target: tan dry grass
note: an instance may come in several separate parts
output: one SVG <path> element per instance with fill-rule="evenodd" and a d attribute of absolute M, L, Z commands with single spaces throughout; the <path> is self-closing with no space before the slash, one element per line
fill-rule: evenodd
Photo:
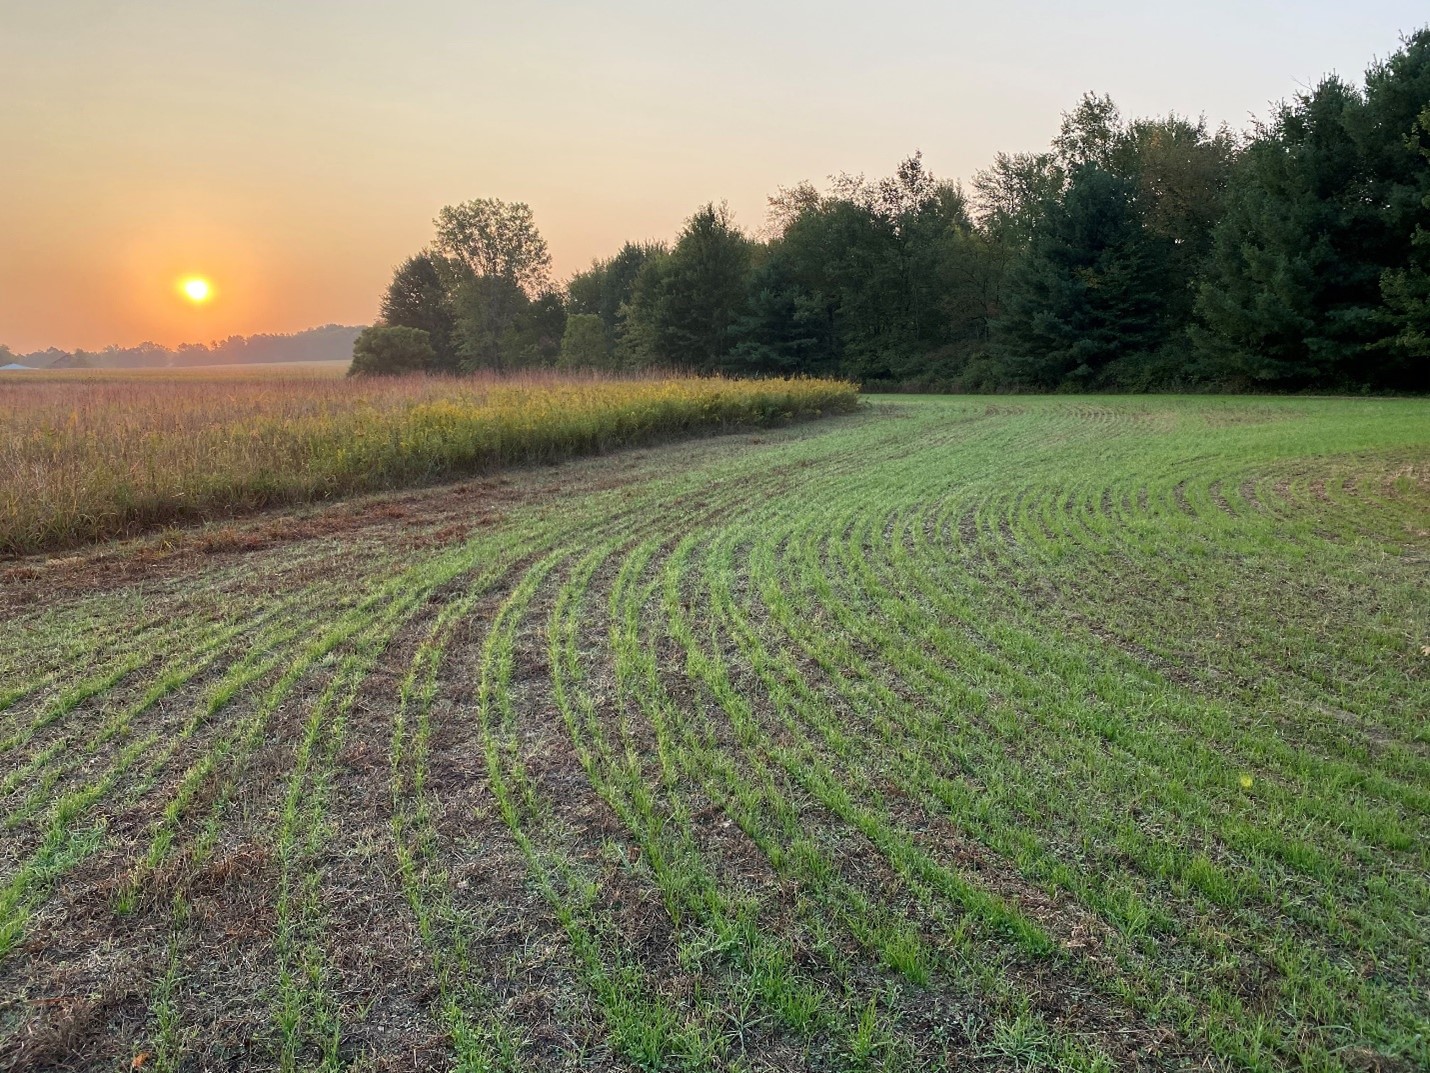
<path fill-rule="evenodd" d="M 827 380 L 738 380 L 693 377 L 621 378 L 534 373 L 500 376 L 343 380 L 312 376 L 242 376 L 219 370 L 161 376 L 106 373 L 44 374 L 0 381 L 0 554 L 17 555 L 130 534 L 166 525 L 246 513 L 276 505 L 332 499 L 360 492 L 426 483 L 510 465 L 544 462 L 724 428 L 760 425 L 851 409 L 858 401 L 853 385 Z"/>

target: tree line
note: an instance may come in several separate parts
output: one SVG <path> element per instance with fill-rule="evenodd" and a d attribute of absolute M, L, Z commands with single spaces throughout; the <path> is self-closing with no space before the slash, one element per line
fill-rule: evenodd
<path fill-rule="evenodd" d="M 839 174 L 822 187 L 806 182 L 775 193 L 762 235 L 742 231 L 723 205 L 707 204 L 690 216 L 673 242 L 633 242 L 557 287 L 548 253 L 528 206 L 484 199 L 442 209 L 433 243 L 398 267 L 381 303 L 381 321 L 357 340 L 353 371 L 510 369 L 537 366 L 631 370 L 661 366 L 739 374 L 837 374 L 876 388 L 943 390 L 1430 390 L 1430 29 L 1422 29 L 1369 69 L 1360 85 L 1329 75 L 1243 134 L 1179 116 L 1126 119 L 1109 97 L 1088 94 L 1068 113 L 1046 151 L 998 156 L 965 187 L 933 176 L 916 152 L 884 179 Z"/>
<path fill-rule="evenodd" d="M 127 347 L 113 345 L 94 351 L 79 349 L 67 351 L 52 347 L 45 350 L 18 354 L 0 343 L 0 366 L 13 362 L 35 368 L 62 369 L 82 369 L 177 368 L 216 365 L 346 360 L 352 353 L 355 341 L 363 329 L 359 327 L 329 324 L 323 326 L 287 334 L 264 333 L 247 336 L 235 335 L 208 343 L 187 343 L 169 347 L 150 341 Z"/>

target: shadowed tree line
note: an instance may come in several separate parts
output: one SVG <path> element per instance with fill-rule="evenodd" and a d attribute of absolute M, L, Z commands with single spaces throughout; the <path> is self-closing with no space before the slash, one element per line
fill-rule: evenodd
<path fill-rule="evenodd" d="M 527 206 L 482 199 L 442 210 L 431 245 L 399 266 L 382 302 L 381 321 L 357 340 L 355 372 L 579 367 L 625 370 L 662 366 L 741 374 L 839 374 L 873 387 L 942 390 L 1141 390 L 1177 388 L 1430 391 L 1430 30 L 1420 30 L 1355 85 L 1333 75 L 1279 105 L 1268 120 L 1241 134 L 1178 116 L 1126 119 L 1110 98 L 1090 94 L 1063 116 L 1059 132 L 1045 152 L 1000 155 L 965 188 L 931 175 L 917 152 L 883 180 L 847 175 L 781 189 L 770 199 L 767 227 L 757 236 L 739 228 L 724 205 L 706 204 L 690 217 L 673 243 L 633 242 L 558 287 L 550 277 L 550 257 Z"/>
<path fill-rule="evenodd" d="M 50 349 L 21 354 L 13 353 L 8 346 L 0 345 L 0 365 L 18 363 L 33 368 L 70 369 L 116 369 L 170 367 L 177 368 L 225 365 L 347 360 L 362 328 L 332 324 L 290 334 L 235 335 L 208 343 L 192 343 L 169 347 L 148 341 L 131 347 L 110 346 L 96 351 Z"/>

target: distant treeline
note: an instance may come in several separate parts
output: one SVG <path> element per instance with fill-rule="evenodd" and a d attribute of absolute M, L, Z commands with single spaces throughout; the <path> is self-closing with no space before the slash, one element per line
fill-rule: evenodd
<path fill-rule="evenodd" d="M 1243 134 L 1180 117 L 1125 119 L 1110 99 L 1089 94 L 1069 113 L 1047 151 L 999 156 L 965 188 L 930 175 L 917 152 L 885 180 L 839 175 L 822 188 L 806 183 L 776 193 L 763 235 L 743 233 L 722 205 L 696 210 L 674 242 L 630 243 L 557 289 L 550 282 L 547 250 L 526 206 L 482 199 L 442 210 L 434 244 L 399 267 L 382 303 L 382 321 L 358 341 L 354 371 L 582 366 L 624 370 L 660 365 L 743 374 L 837 374 L 877 387 L 943 390 L 1130 390 L 1171 389 L 1417 391 L 1430 390 L 1430 30 L 1420 30 L 1355 86 L 1333 75 L 1277 107 L 1269 119 Z"/>
<path fill-rule="evenodd" d="M 8 347 L 0 346 L 0 365 L 12 362 L 36 368 L 94 368 L 98 369 L 201 366 L 235 364 L 308 361 L 346 360 L 351 357 L 354 342 L 363 328 L 333 324 L 290 334 L 258 334 L 250 336 L 234 336 L 207 344 L 183 344 L 173 349 L 149 342 L 126 348 L 111 346 L 99 351 L 64 351 L 56 348 L 20 355 L 12 353 Z"/>

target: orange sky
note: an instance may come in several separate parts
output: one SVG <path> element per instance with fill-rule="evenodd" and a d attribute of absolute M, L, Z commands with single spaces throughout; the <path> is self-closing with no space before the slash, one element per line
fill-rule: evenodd
<path fill-rule="evenodd" d="M 0 341 L 18 350 L 196 340 L 370 320 L 393 265 L 427 241 L 441 205 L 483 195 L 531 203 L 563 277 L 632 238 L 669 237 L 701 201 L 726 198 L 746 227 L 763 223 L 764 198 L 778 186 L 843 170 L 883 174 L 916 147 L 938 175 L 967 178 L 999 151 L 1041 148 L 1083 90 L 1109 91 L 1129 114 L 1199 112 L 1235 125 L 1330 69 L 1352 77 L 1426 18 L 1419 3 L 1302 3 L 1006 2 L 973 12 L 948 3 L 609 3 L 472 3 L 467 0 L 261 0 L 189 2 L 74 0 L 45 4 L 0 0 Z M 197 309 L 177 295 L 175 280 L 191 273 L 213 280 L 214 300 Z"/>

